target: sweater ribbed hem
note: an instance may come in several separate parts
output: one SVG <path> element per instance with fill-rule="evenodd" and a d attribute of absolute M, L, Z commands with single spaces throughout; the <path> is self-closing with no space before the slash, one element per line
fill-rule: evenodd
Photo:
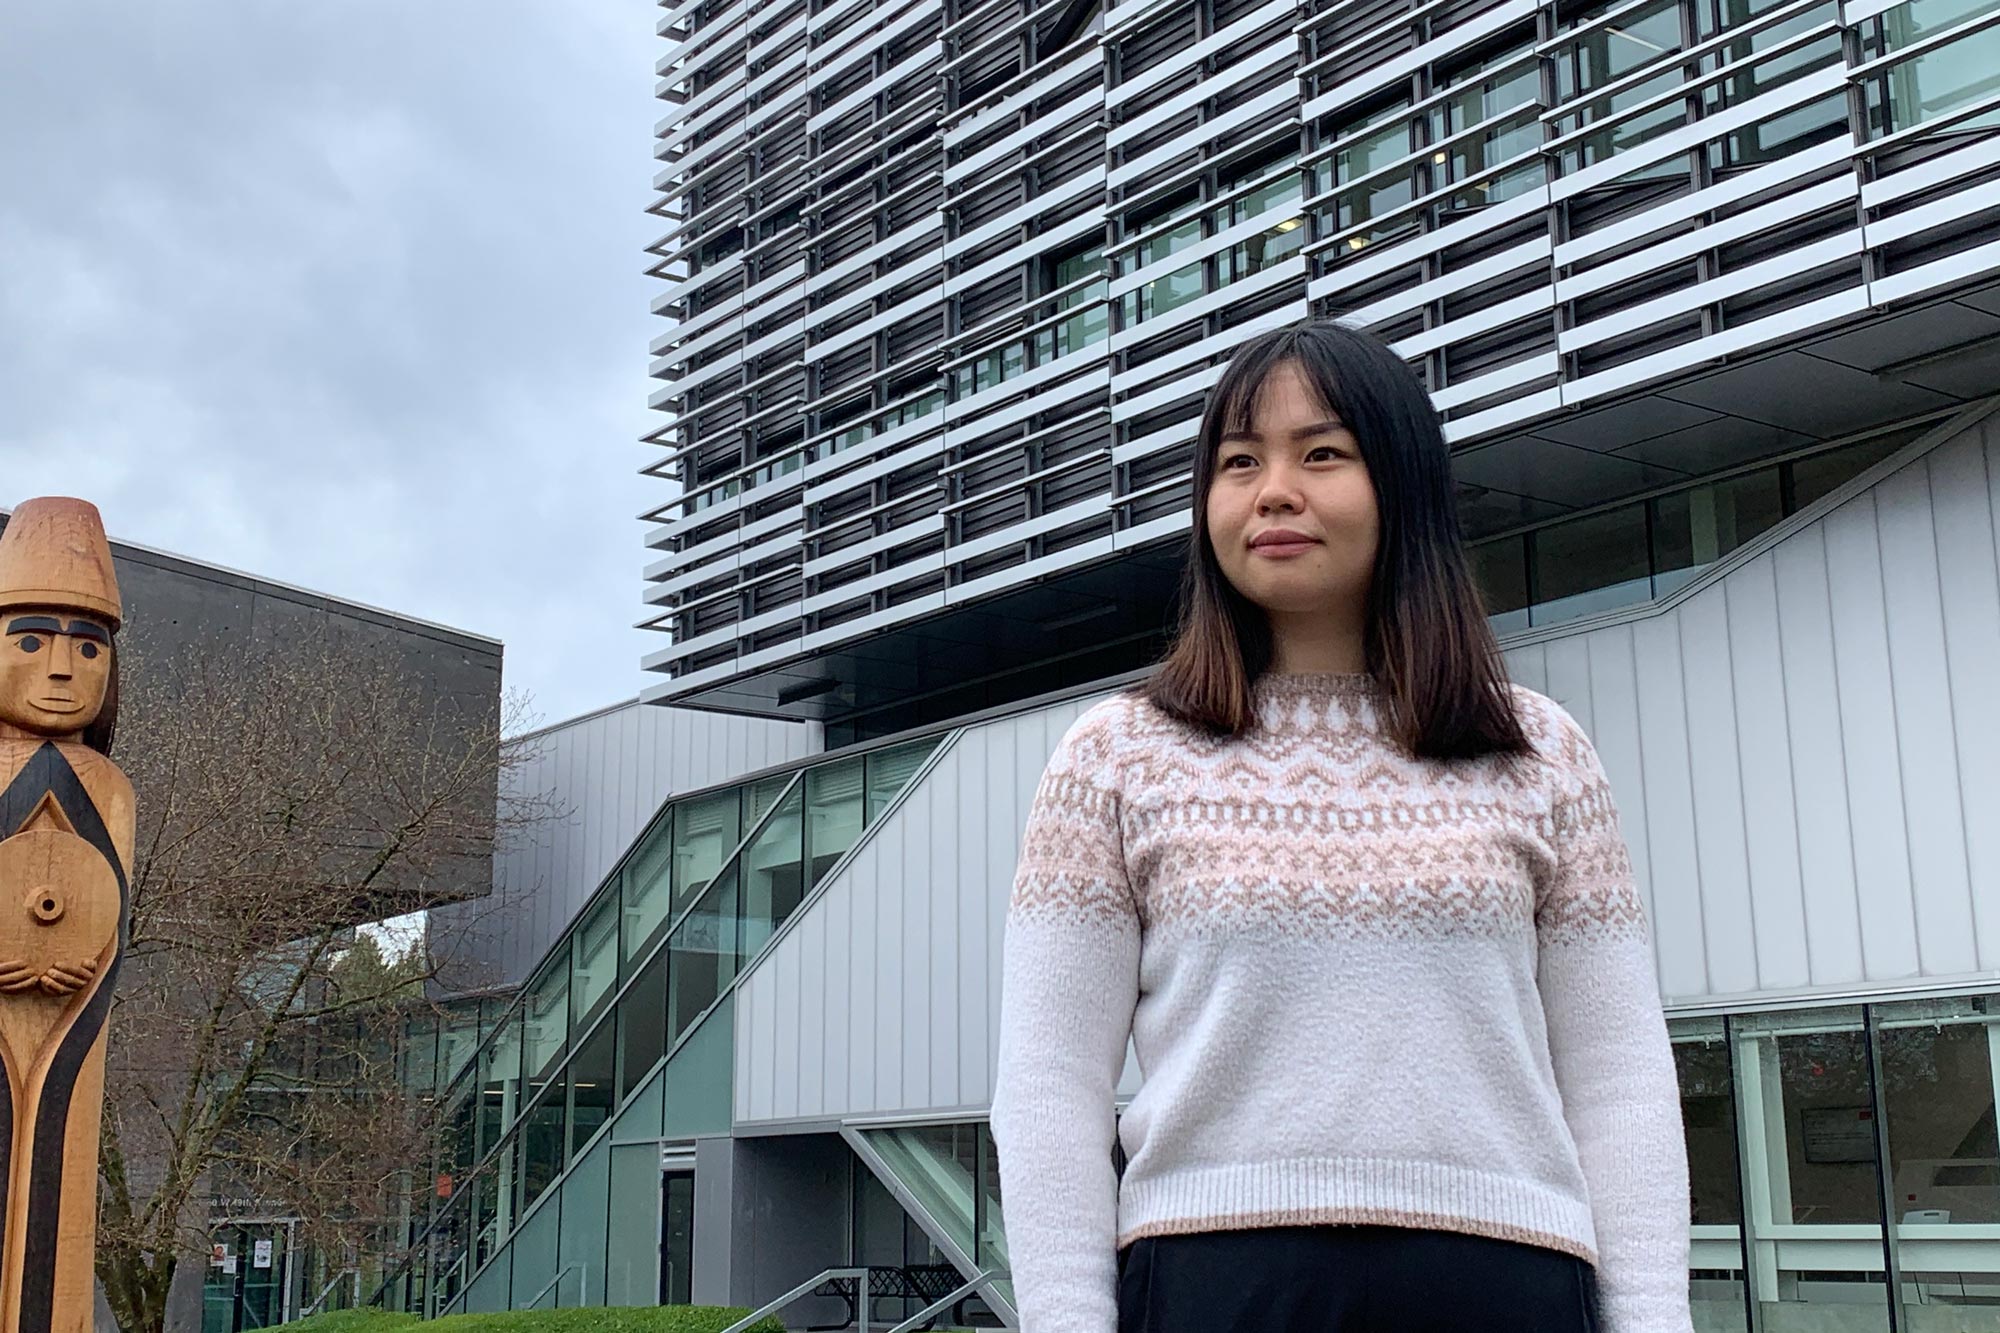
<path fill-rule="evenodd" d="M 1176 1171 L 1140 1180 L 1127 1179 L 1120 1191 L 1118 1249 L 1146 1236 L 1295 1225 L 1390 1225 L 1455 1231 L 1542 1246 L 1572 1254 L 1596 1265 L 1595 1233 L 1589 1204 L 1533 1182 L 1479 1170 L 1428 1162 L 1375 1158 L 1297 1159 Z"/>

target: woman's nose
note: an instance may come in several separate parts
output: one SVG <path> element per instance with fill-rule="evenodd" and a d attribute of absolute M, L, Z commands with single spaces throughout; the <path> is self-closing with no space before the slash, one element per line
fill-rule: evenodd
<path fill-rule="evenodd" d="M 62 634 L 50 634 L 50 650 L 48 676 L 55 679 L 68 679 L 73 675 L 75 647 L 69 637 Z"/>
<path fill-rule="evenodd" d="M 1293 478 L 1284 470 L 1274 469 L 1266 475 L 1265 483 L 1257 497 L 1258 511 L 1263 514 L 1283 509 L 1295 513 L 1303 508 L 1302 496 Z"/>

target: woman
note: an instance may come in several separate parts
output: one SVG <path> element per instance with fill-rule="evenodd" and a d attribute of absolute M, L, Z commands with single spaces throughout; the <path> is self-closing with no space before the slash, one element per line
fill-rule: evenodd
<path fill-rule="evenodd" d="M 1427 394 L 1405 364 L 1376 338 L 1324 321 L 1263 334 L 1241 347 L 1209 398 L 1198 436 L 1184 622 L 1168 657 L 1146 685 L 1086 710 L 1057 746 L 1032 804 L 1009 911 L 993 1131 L 999 1155 L 1012 1275 L 1024 1333 L 1683 1332 L 1689 1330 L 1687 1177 L 1677 1087 L 1642 910 L 1604 772 L 1589 741 L 1560 705 L 1506 681 L 1462 551 L 1445 443 Z M 1145 1079 L 1115 1131 L 1128 1163 L 1115 1177 L 1113 1100 L 1130 1037 Z"/>

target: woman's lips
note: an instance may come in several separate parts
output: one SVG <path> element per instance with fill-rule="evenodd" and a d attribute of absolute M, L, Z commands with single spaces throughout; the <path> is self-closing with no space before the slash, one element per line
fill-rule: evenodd
<path fill-rule="evenodd" d="M 1296 557 L 1319 545 L 1317 540 L 1308 538 L 1270 537 L 1254 541 L 1250 548 L 1253 555 L 1277 559 Z"/>

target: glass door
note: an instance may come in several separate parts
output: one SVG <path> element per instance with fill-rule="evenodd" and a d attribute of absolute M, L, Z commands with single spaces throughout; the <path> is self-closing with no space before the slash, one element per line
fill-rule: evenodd
<path fill-rule="evenodd" d="M 693 1268 L 694 1201 L 694 1166 L 692 1158 L 663 1160 L 662 1172 L 660 1283 L 659 1301 L 663 1305 L 688 1305 L 692 1303 L 691 1280 Z"/>

